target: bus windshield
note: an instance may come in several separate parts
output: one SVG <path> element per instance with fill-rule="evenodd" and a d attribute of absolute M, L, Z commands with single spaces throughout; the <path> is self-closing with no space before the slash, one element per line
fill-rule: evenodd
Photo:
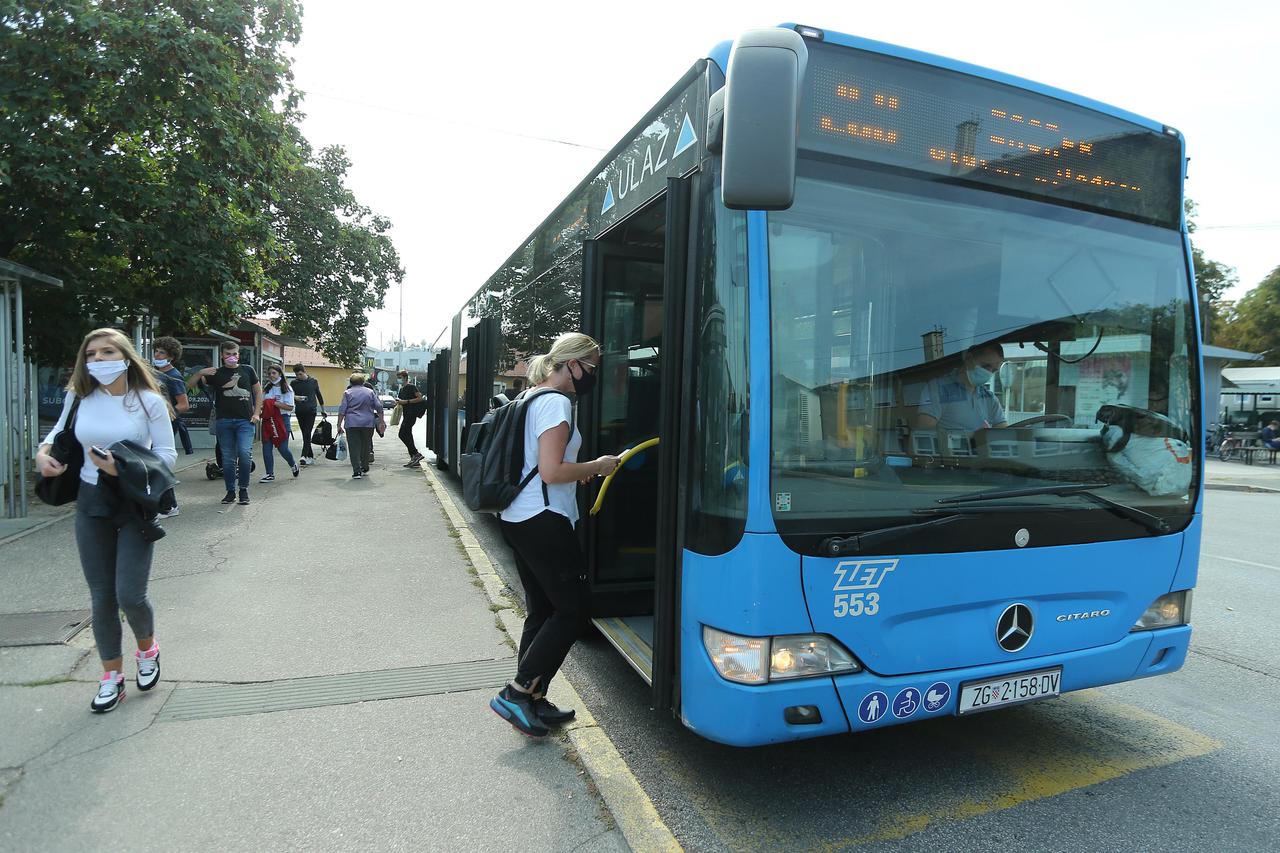
<path fill-rule="evenodd" d="M 1189 521 L 1194 488 L 1198 398 L 1194 354 L 1194 320 L 1181 235 L 1175 230 L 849 165 L 803 160 L 793 208 L 769 216 L 769 262 L 772 322 L 772 484 L 774 515 L 780 532 L 843 535 L 927 519 L 953 497 L 1058 484 L 1088 484 L 1106 498 L 1157 516 L 1177 531 Z M 1005 511 L 1060 509 L 1076 518 L 1069 542 L 1150 534 L 1065 491 L 1001 500 Z M 912 550 L 1011 547 L 1005 540 L 984 545 L 966 525 L 944 525 Z"/>

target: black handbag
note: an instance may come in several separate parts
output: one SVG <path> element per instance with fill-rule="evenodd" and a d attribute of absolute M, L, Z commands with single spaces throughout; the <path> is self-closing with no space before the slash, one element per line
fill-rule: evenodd
<path fill-rule="evenodd" d="M 321 446 L 326 446 L 334 444 L 332 426 L 326 418 L 315 426 L 311 440 L 311 443 Z"/>
<path fill-rule="evenodd" d="M 48 455 L 66 467 L 62 473 L 52 478 L 37 475 L 35 493 L 38 499 L 49 506 L 60 506 L 76 500 L 78 494 L 80 479 L 79 475 L 84 463 L 84 448 L 75 436 L 75 425 L 81 398 L 77 396 L 69 412 L 66 425 L 53 440 Z"/>

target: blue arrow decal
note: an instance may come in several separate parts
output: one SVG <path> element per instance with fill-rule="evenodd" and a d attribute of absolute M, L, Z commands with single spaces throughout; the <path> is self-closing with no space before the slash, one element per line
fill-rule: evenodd
<path fill-rule="evenodd" d="M 607 187 L 606 193 L 601 213 L 602 214 L 610 210 L 615 204 L 614 194 L 613 193 L 611 183 Z"/>
<path fill-rule="evenodd" d="M 684 117 L 683 124 L 673 156 L 678 156 L 696 143 L 697 137 L 694 131 L 689 115 L 686 113 Z"/>

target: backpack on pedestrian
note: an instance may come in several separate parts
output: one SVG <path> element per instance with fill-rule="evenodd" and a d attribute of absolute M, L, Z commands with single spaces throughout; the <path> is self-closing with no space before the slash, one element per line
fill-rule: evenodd
<path fill-rule="evenodd" d="M 459 462 L 459 471 L 462 480 L 464 501 L 472 511 L 496 513 L 506 509 L 532 480 L 539 470 L 536 465 L 522 481 L 520 476 L 525 460 L 525 425 L 530 401 L 545 393 L 568 395 L 550 388 L 520 394 L 513 400 L 488 413 L 483 419 L 469 427 Z"/>

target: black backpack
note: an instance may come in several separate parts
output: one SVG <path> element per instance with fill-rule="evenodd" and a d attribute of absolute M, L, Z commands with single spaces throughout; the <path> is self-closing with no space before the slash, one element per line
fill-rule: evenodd
<path fill-rule="evenodd" d="M 519 479 L 525 460 L 525 426 L 529 402 L 546 392 L 566 396 L 563 392 L 547 389 L 524 394 L 490 412 L 480 421 L 470 425 L 459 461 L 459 472 L 462 479 L 464 500 L 471 510 L 478 512 L 500 512 L 508 506 L 532 480 L 538 470 L 536 465 L 524 479 Z"/>

